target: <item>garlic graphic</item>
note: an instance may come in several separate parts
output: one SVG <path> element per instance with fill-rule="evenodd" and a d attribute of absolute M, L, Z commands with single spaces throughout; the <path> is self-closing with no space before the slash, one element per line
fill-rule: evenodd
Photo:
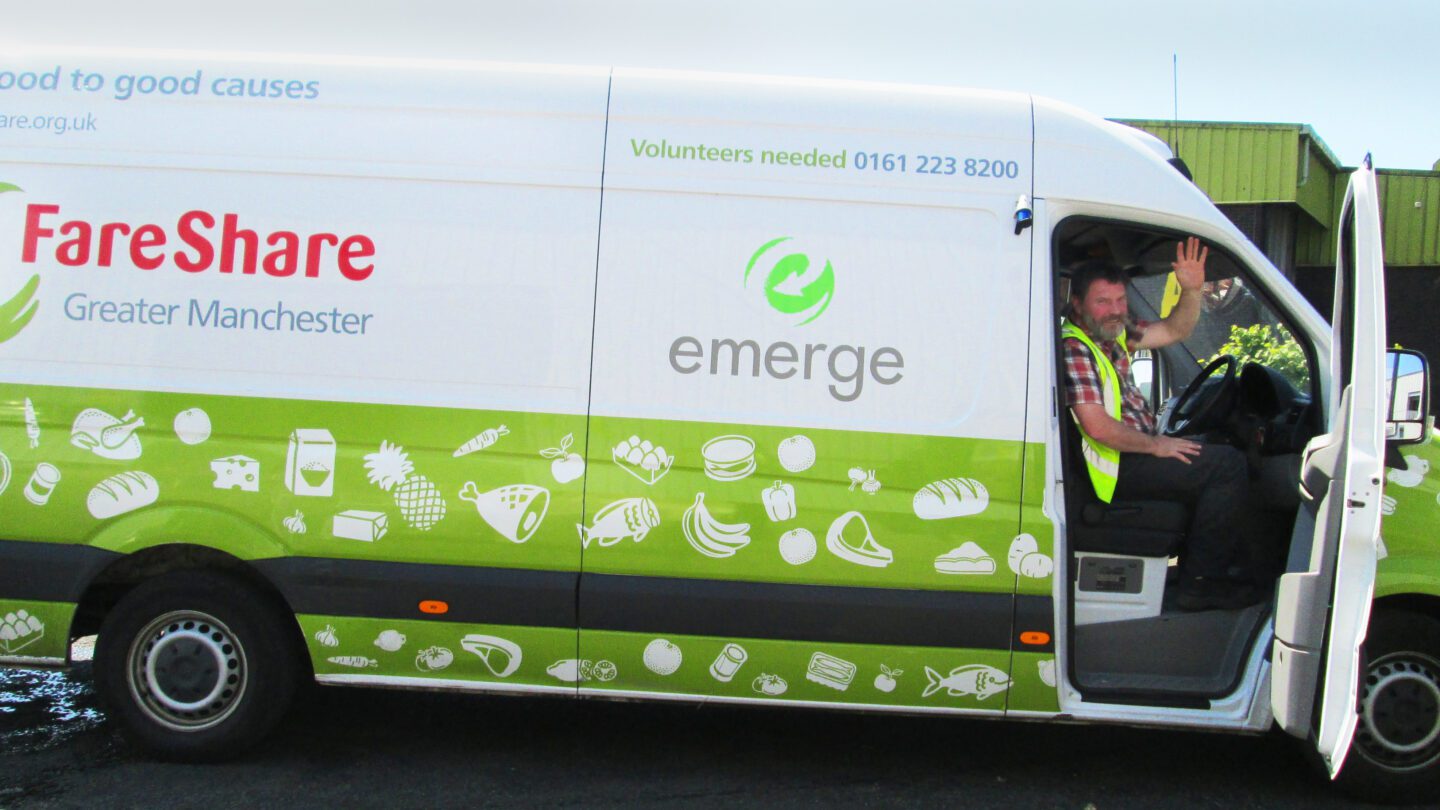
<path fill-rule="evenodd" d="M 327 624 L 324 628 L 315 633 L 314 637 L 317 642 L 326 647 L 337 647 L 340 643 L 336 633 L 335 628 L 331 625 Z"/>
<path fill-rule="evenodd" d="M 282 520 L 284 527 L 292 534 L 305 534 L 307 530 L 303 515 L 298 509 L 293 515 Z"/>

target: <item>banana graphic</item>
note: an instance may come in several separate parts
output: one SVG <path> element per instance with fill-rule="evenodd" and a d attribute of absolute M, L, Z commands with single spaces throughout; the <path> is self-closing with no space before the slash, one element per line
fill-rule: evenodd
<path fill-rule="evenodd" d="M 707 556 L 714 558 L 730 557 L 750 542 L 749 534 L 750 523 L 729 524 L 716 521 L 710 513 L 704 503 L 704 493 L 698 493 L 693 504 L 685 511 L 682 521 L 682 530 L 687 540 L 694 549 Z"/>

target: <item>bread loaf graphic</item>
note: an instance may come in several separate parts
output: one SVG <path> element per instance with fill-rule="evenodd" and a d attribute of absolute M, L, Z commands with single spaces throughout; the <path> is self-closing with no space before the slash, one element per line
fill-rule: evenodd
<path fill-rule="evenodd" d="M 119 473 L 103 480 L 90 491 L 87 498 L 87 509 L 96 519 L 106 519 L 135 510 L 153 503 L 157 500 L 159 492 L 158 483 L 152 476 L 144 472 L 135 471 Z"/>
<path fill-rule="evenodd" d="M 921 519 L 932 520 L 974 515 L 983 511 L 988 505 L 988 492 L 985 486 L 975 479 L 963 478 L 948 478 L 930 483 L 916 493 L 912 503 L 914 514 Z"/>

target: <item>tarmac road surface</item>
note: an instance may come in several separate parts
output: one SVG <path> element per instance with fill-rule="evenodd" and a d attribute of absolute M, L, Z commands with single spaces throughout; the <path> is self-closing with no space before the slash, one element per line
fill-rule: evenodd
<path fill-rule="evenodd" d="M 1307 808 L 1353 807 L 1317 777 L 1294 742 L 1284 735 L 1242 736 L 1047 724 L 833 713 L 319 688 L 307 691 L 278 733 L 240 760 L 218 765 L 180 765 L 152 761 L 130 746 L 97 705 L 83 666 L 74 674 L 0 669 L 0 808 L 87 807 L 387 807 L 400 808 L 582 806 L 791 807 L 884 806 L 1074 808 Z"/>

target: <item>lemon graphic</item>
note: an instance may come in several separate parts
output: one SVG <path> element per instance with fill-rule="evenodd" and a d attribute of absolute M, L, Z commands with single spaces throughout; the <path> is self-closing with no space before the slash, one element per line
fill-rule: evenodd
<path fill-rule="evenodd" d="M 804 325 L 817 319 L 828 307 L 834 295 L 834 269 L 827 259 L 822 265 L 801 252 L 773 254 L 766 272 L 762 261 L 771 250 L 792 238 L 781 237 L 763 244 L 750 258 L 744 274 L 744 283 L 748 286 L 753 272 L 760 266 L 763 274 L 763 292 L 768 305 L 779 313 L 796 317 L 796 325 Z"/>

